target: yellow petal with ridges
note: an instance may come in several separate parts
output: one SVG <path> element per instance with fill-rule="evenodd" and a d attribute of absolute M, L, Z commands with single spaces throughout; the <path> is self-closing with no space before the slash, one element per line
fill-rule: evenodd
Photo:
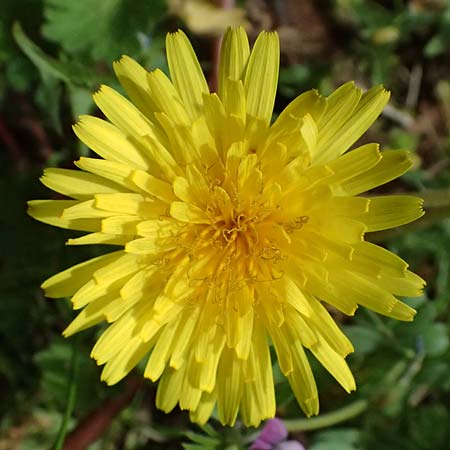
<path fill-rule="evenodd" d="M 108 122 L 92 116 L 85 115 L 80 117 L 78 122 L 73 126 L 73 130 L 80 140 L 104 159 L 114 161 L 125 164 L 128 166 L 144 169 L 148 168 L 149 162 L 145 157 L 129 140 L 118 128 Z"/>
<path fill-rule="evenodd" d="M 123 344 L 121 350 L 111 359 L 105 365 L 101 374 L 101 380 L 106 382 L 109 386 L 115 384 L 125 377 L 150 350 L 152 343 L 148 342 L 144 343 L 138 336 L 133 336 L 132 338 Z"/>
<path fill-rule="evenodd" d="M 340 185 L 340 189 L 347 195 L 356 195 L 384 184 L 402 175 L 411 167 L 413 163 L 409 152 L 402 150 L 386 150 L 381 153 L 382 158 L 378 163 L 365 172 L 350 178 Z"/>
<path fill-rule="evenodd" d="M 403 321 L 412 321 L 416 315 L 416 311 L 408 305 L 398 300 L 393 306 L 391 310 L 387 313 L 385 315 L 392 318 Z"/>
<path fill-rule="evenodd" d="M 291 131 L 290 126 L 292 122 L 292 118 L 301 118 L 308 114 L 311 116 L 315 123 L 319 122 L 326 109 L 328 101 L 326 97 L 321 96 L 316 90 L 310 90 L 296 97 L 280 114 L 273 125 L 274 129 L 284 128 L 287 131 Z"/>
<path fill-rule="evenodd" d="M 188 125 L 191 121 L 175 88 L 168 78 L 161 70 L 158 69 L 147 74 L 147 79 L 150 89 L 151 95 L 158 109 L 158 112 L 163 112 L 175 122 L 174 123 Z"/>
<path fill-rule="evenodd" d="M 137 234 L 137 226 L 142 220 L 139 216 L 121 215 L 117 215 L 102 220 L 101 224 L 101 228 L 102 232 L 107 234 L 128 235 L 133 235 Z"/>
<path fill-rule="evenodd" d="M 113 124 L 126 136 L 131 136 L 135 135 L 140 136 L 148 135 L 153 136 L 158 135 L 157 128 L 128 100 L 113 89 L 103 84 L 98 91 L 94 94 L 93 98 L 98 107 Z"/>
<path fill-rule="evenodd" d="M 96 194 L 94 197 L 94 208 L 101 210 L 111 212 L 118 214 L 122 214 L 139 215 L 139 213 L 142 209 L 142 204 L 146 201 L 142 195 L 135 193 L 115 193 L 113 194 Z"/>
<path fill-rule="evenodd" d="M 244 75 L 250 53 L 250 48 L 247 35 L 242 27 L 235 28 L 237 29 L 228 28 L 222 40 L 219 67 L 218 91 L 219 97 L 223 100 L 229 87 L 228 80 L 234 80 L 232 81 L 242 80 Z"/>
<path fill-rule="evenodd" d="M 423 216 L 424 212 L 422 206 L 424 201 L 420 198 L 406 195 L 398 196 L 370 197 L 369 211 L 362 218 L 367 227 L 367 231 L 377 231 L 397 227 L 411 222 Z"/>
<path fill-rule="evenodd" d="M 316 384 L 308 360 L 301 344 L 298 341 L 293 343 L 292 347 L 293 359 L 293 370 L 287 377 L 296 398 L 306 415 L 309 417 L 313 415 L 318 414 L 319 410 L 318 394 Z"/>
<path fill-rule="evenodd" d="M 363 94 L 353 111 L 349 114 L 341 115 L 347 120 L 339 128 L 334 123 L 328 126 L 334 126 L 335 134 L 330 133 L 330 137 L 324 137 L 320 136 L 318 144 L 315 150 L 320 161 L 325 161 L 333 159 L 348 150 L 351 145 L 368 129 L 380 114 L 387 103 L 390 95 L 382 86 L 376 86 Z M 329 104 L 332 104 L 331 95 Z"/>
<path fill-rule="evenodd" d="M 74 205 L 64 209 L 61 215 L 61 218 L 66 220 L 83 219 L 93 219 L 97 218 L 99 219 L 112 216 L 114 213 L 110 211 L 103 210 L 96 207 L 96 200 L 88 200 L 83 202 L 78 202 Z M 119 194 L 110 194 L 113 195 L 121 195 Z"/>
<path fill-rule="evenodd" d="M 127 179 L 132 172 L 130 167 L 122 163 L 93 158 L 82 157 L 77 161 L 75 161 L 75 165 L 81 169 L 95 174 L 124 186 L 120 191 L 132 191 L 137 192 L 139 190 L 136 185 Z"/>
<path fill-rule="evenodd" d="M 66 241 L 66 245 L 88 245 L 97 244 L 118 245 L 122 246 L 126 244 L 132 237 L 119 234 L 109 234 L 101 232 L 96 232 L 77 238 L 73 239 L 69 239 Z"/>
<path fill-rule="evenodd" d="M 312 323 L 314 328 L 318 331 L 331 347 L 340 355 L 344 357 L 353 352 L 354 348 L 350 340 L 347 338 L 326 309 L 319 300 L 310 298 L 310 304 L 315 313 L 310 319 L 310 323 Z"/>
<path fill-rule="evenodd" d="M 63 228 L 82 231 L 100 231 L 100 222 L 99 218 L 74 218 L 62 217 L 63 212 L 68 208 L 79 204 L 79 201 L 73 200 L 33 200 L 28 202 L 28 208 L 27 213 L 35 219 L 44 223 Z"/>
<path fill-rule="evenodd" d="M 242 364 L 240 360 L 236 358 L 233 350 L 225 348 L 222 353 L 217 375 L 217 386 L 216 390 L 217 394 L 218 414 L 219 419 L 222 424 L 228 424 L 233 427 L 238 413 L 239 406 L 241 399 L 243 389 Z"/>
<path fill-rule="evenodd" d="M 120 60 L 113 63 L 113 69 L 121 84 L 132 101 L 137 107 L 149 120 L 153 120 L 153 113 L 157 110 L 154 104 L 147 81 L 147 72 L 141 65 L 131 58 L 125 55 L 120 58 Z"/>
<path fill-rule="evenodd" d="M 310 349 L 314 355 L 329 372 L 341 385 L 348 393 L 356 389 L 355 381 L 351 372 L 344 358 L 333 350 L 331 346 L 318 334 L 319 339 L 318 343 Z"/>
<path fill-rule="evenodd" d="M 179 400 L 183 385 L 183 381 L 185 378 L 185 370 L 186 364 L 178 370 L 175 370 L 171 368 L 166 369 L 159 381 L 156 397 L 156 407 L 167 413 L 171 411 L 175 407 Z"/>
<path fill-rule="evenodd" d="M 210 220 L 203 210 L 196 206 L 188 203 L 180 202 L 172 202 L 170 209 L 170 215 L 174 218 L 183 222 L 187 222 L 201 224 L 210 223 Z"/>
<path fill-rule="evenodd" d="M 40 180 L 45 186 L 57 192 L 79 200 L 86 200 L 92 197 L 92 192 L 103 193 L 110 193 L 119 192 L 122 187 L 108 180 L 102 178 L 96 175 L 69 169 L 51 168 L 46 168 Z"/>
<path fill-rule="evenodd" d="M 190 411 L 190 419 L 195 422 L 201 425 L 205 424 L 209 419 L 213 411 L 214 407 L 216 403 L 216 398 L 217 396 L 215 391 L 211 392 L 212 393 L 206 392 L 202 392 L 201 399 L 196 409 Z"/>
<path fill-rule="evenodd" d="M 142 170 L 134 170 L 130 175 L 130 180 L 140 189 L 161 200 L 167 202 L 172 202 L 175 198 L 173 191 L 172 185 Z"/>
<path fill-rule="evenodd" d="M 63 332 L 64 337 L 68 337 L 72 335 L 99 323 L 105 320 L 105 308 L 112 300 L 108 297 L 104 297 L 87 305 L 77 316 L 69 325 Z"/>
<path fill-rule="evenodd" d="M 269 123 L 271 119 L 277 89 L 279 66 L 279 41 L 277 33 L 262 32 L 258 37 L 255 43 L 250 56 L 245 74 L 244 85 L 247 101 L 247 113 L 255 118 L 259 118 Z"/>
<path fill-rule="evenodd" d="M 180 315 L 180 318 L 173 321 L 165 326 L 160 334 L 146 366 L 144 374 L 144 377 L 148 378 L 153 381 L 156 381 L 162 374 L 170 357 L 173 348 L 176 342 L 177 336 L 176 335 L 181 318 L 184 318 L 184 315 Z"/>
<path fill-rule="evenodd" d="M 186 109 L 193 119 L 200 114 L 203 102 L 202 94 L 208 94 L 209 90 L 206 80 L 191 44 L 185 34 L 180 29 L 176 32 L 167 34 L 166 41 L 166 47 L 168 63 L 172 82 L 178 91 Z"/>
<path fill-rule="evenodd" d="M 128 311 L 118 320 L 109 326 L 100 336 L 93 348 L 91 353 L 91 357 L 96 360 L 98 365 L 104 364 L 115 356 L 118 348 L 122 348 L 122 344 L 128 342 L 133 336 L 136 326 L 136 316 L 140 314 L 145 308 L 141 304 L 140 308 L 136 306 Z"/>
<path fill-rule="evenodd" d="M 362 91 L 355 86 L 353 82 L 348 82 L 333 92 L 327 99 L 327 107 L 317 125 L 319 133 L 318 142 L 314 153 L 312 156 L 312 164 L 321 164 L 334 159 L 340 155 L 338 154 L 329 152 L 328 149 L 333 143 L 339 135 L 341 129 L 356 108 L 362 96 Z"/>
<path fill-rule="evenodd" d="M 51 277 L 42 283 L 41 288 L 44 289 L 46 296 L 52 298 L 68 297 L 72 295 L 77 291 L 91 279 L 96 270 L 115 261 L 123 255 L 124 251 L 116 251 L 118 252 L 109 253 L 83 262 L 67 269 Z"/>

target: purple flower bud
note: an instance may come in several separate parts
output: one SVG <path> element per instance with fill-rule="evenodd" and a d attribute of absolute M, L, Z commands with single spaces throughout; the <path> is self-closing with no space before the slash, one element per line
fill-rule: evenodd
<path fill-rule="evenodd" d="M 282 421 L 278 418 L 274 418 L 267 421 L 262 431 L 256 440 L 251 446 L 249 450 L 272 450 L 274 445 L 281 442 L 287 438 L 288 433 Z"/>
<path fill-rule="evenodd" d="M 278 444 L 274 449 L 275 450 L 305 450 L 304 446 L 297 441 L 290 440 L 292 441 L 285 441 Z"/>

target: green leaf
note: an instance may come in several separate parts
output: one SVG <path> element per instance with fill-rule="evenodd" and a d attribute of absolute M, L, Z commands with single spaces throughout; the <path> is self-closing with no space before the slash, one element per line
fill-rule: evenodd
<path fill-rule="evenodd" d="M 359 449 L 360 431 L 352 428 L 343 428 L 337 429 L 329 430 L 316 434 L 315 442 L 308 450 L 355 450 Z"/>
<path fill-rule="evenodd" d="M 44 36 L 50 40 L 59 43 L 64 49 L 70 53 L 75 53 L 83 51 L 90 50 L 94 56 L 103 57 L 107 51 L 107 47 L 111 45 L 110 40 L 100 39 L 98 38 L 108 36 L 109 31 L 121 0 L 105 0 L 101 1 L 93 0 L 81 0 L 77 1 L 67 0 L 48 0 L 44 2 L 45 8 L 44 12 L 46 21 L 42 29 Z"/>
<path fill-rule="evenodd" d="M 44 0 L 45 23 L 42 29 L 44 36 L 62 46 L 65 51 L 71 54 L 85 54 L 96 60 L 105 60 L 110 61 L 119 57 L 124 53 L 130 53 L 135 55 L 143 49 L 143 41 L 140 36 L 147 36 L 152 30 L 157 21 L 161 19 L 167 7 L 166 2 L 162 0 L 154 0 L 150 2 L 142 0 L 79 0 Z"/>
<path fill-rule="evenodd" d="M 86 77 L 85 72 L 81 70 L 80 66 L 54 59 L 45 53 L 27 37 L 19 23 L 15 22 L 13 26 L 13 35 L 17 43 L 22 50 L 35 65 L 38 69 L 45 84 L 46 83 L 50 83 L 52 79 L 57 79 L 68 83 L 70 82 L 77 85 L 85 85 L 86 81 Z"/>
<path fill-rule="evenodd" d="M 422 334 L 425 350 L 428 356 L 436 357 L 445 354 L 449 347 L 449 335 L 448 331 L 447 326 L 442 323 L 430 323 L 424 330 Z"/>
<path fill-rule="evenodd" d="M 358 325 L 348 326 L 343 327 L 344 332 L 349 338 L 353 344 L 355 348 L 355 353 L 360 354 L 368 354 L 374 351 L 382 341 L 382 337 L 378 331 L 368 326 Z"/>

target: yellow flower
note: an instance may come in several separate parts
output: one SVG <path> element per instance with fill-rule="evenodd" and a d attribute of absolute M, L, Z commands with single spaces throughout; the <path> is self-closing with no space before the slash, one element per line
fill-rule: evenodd
<path fill-rule="evenodd" d="M 273 344 L 280 368 L 287 378 L 302 409 L 308 416 L 319 413 L 318 392 L 304 349 L 310 351 L 349 393 L 356 385 L 344 357 L 354 349 L 328 312 L 327 305 L 352 316 L 360 304 L 383 315 L 410 322 L 416 312 L 395 296 L 420 296 L 424 281 L 408 270 L 408 264 L 387 250 L 363 240 L 365 233 L 400 226 L 422 216 L 421 199 L 405 195 L 364 197 L 359 194 L 390 181 L 407 171 L 412 162 L 406 150 L 380 152 L 378 144 L 367 144 L 345 153 L 374 121 L 390 97 L 380 85 L 363 94 L 353 83 L 344 84 L 326 99 L 313 90 L 300 95 L 270 124 L 277 86 L 279 63 L 278 34 L 261 32 L 251 52 L 245 31 L 240 27 L 226 32 L 221 53 L 218 93 L 210 93 L 196 56 L 186 36 L 181 31 L 167 36 L 167 54 L 171 80 L 159 70 L 149 73 L 127 56 L 113 66 L 132 103 L 105 85 L 93 97 L 108 120 L 83 115 L 74 128 L 76 135 L 101 158 L 82 158 L 75 164 L 82 170 L 46 169 L 42 181 L 46 186 L 74 200 L 32 200 L 29 212 L 36 219 L 55 226 L 90 232 L 67 243 L 73 245 L 105 243 L 118 246 L 118 250 L 69 268 L 42 283 L 48 297 L 72 297 L 73 308 L 82 310 L 64 332 L 65 337 L 104 321 L 110 324 L 93 348 L 92 355 L 104 367 L 101 378 L 109 384 L 117 383 L 144 358 L 148 358 L 143 376 L 159 383 L 156 404 L 166 412 L 177 406 L 189 410 L 192 421 L 207 422 L 215 405 L 222 423 L 233 425 L 239 412 L 244 424 L 255 425 L 276 412 L 269 342 Z"/>

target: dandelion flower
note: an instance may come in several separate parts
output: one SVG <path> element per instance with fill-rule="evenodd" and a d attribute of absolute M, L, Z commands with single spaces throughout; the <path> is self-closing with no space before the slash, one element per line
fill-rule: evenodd
<path fill-rule="evenodd" d="M 348 393 L 356 388 L 345 358 L 354 348 L 329 313 L 329 305 L 350 316 L 361 305 L 386 316 L 410 322 L 416 312 L 396 296 L 420 296 L 424 281 L 408 270 L 408 264 L 387 250 L 364 240 L 365 233 L 397 227 L 422 216 L 421 199 L 404 195 L 367 197 L 359 195 L 404 174 L 412 164 L 407 151 L 380 151 L 378 144 L 368 144 L 346 152 L 376 119 L 390 96 L 380 85 L 364 93 L 352 83 L 344 84 L 327 98 L 312 90 L 299 96 L 271 123 L 279 69 L 279 43 L 277 33 L 261 32 L 251 51 L 244 29 L 227 30 L 222 45 L 217 93 L 211 93 L 188 38 L 180 31 L 167 35 L 167 51 L 170 79 L 159 69 L 150 73 L 126 55 L 113 67 L 130 100 L 103 85 L 93 99 L 108 120 L 83 115 L 74 127 L 76 135 L 101 158 L 82 157 L 76 164 L 80 170 L 46 169 L 42 178 L 44 185 L 72 199 L 30 201 L 29 214 L 37 220 L 56 226 L 89 233 L 68 241 L 68 245 L 105 244 L 116 246 L 116 250 L 69 268 L 45 281 L 42 286 L 49 298 L 71 297 L 73 308 L 81 311 L 63 333 L 66 337 L 102 322 L 109 323 L 92 350 L 92 356 L 103 369 L 101 378 L 109 384 L 117 383 L 145 358 L 144 376 L 153 381 L 159 380 L 156 405 L 167 413 L 178 404 L 199 424 L 208 420 L 215 406 L 221 423 L 232 425 L 238 414 L 246 425 L 255 425 L 276 413 L 270 345 L 302 409 L 309 416 L 319 413 L 318 392 L 305 351 L 312 353 Z"/>

